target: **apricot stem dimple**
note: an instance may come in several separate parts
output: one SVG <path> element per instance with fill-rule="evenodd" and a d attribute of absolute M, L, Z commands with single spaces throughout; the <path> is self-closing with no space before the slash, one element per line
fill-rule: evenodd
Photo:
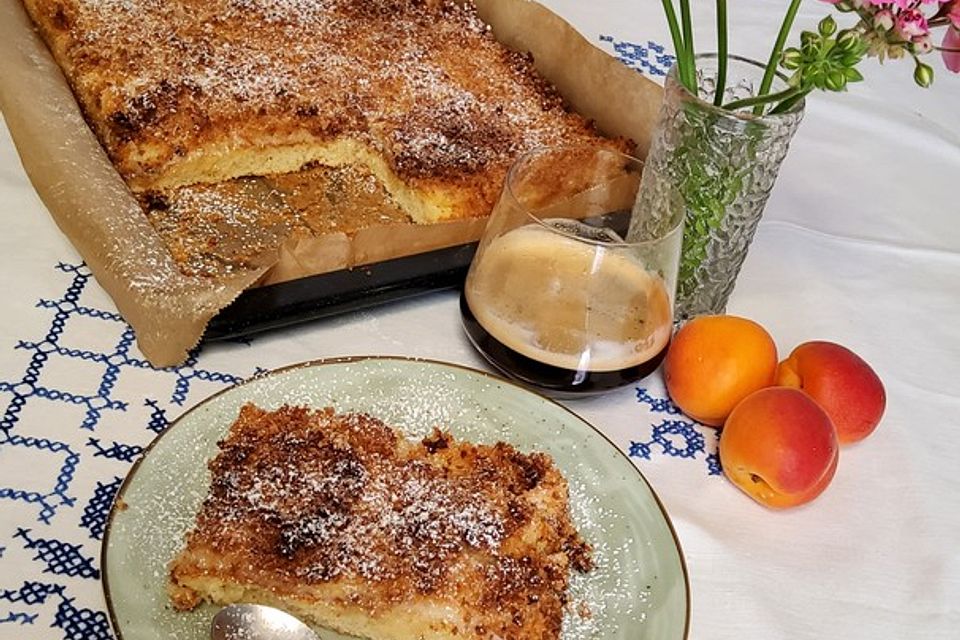
<path fill-rule="evenodd" d="M 756 498 L 761 498 L 762 503 L 764 499 L 768 499 L 776 494 L 776 493 L 763 477 L 753 472 L 747 472 L 744 470 L 747 476 L 753 484 L 754 486 L 747 491 L 748 493 Z M 747 489 L 742 486 L 741 488 Z"/>

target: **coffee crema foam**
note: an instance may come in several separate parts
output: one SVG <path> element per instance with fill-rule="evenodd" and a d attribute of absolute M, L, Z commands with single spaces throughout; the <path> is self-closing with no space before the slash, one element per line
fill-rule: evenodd
<path fill-rule="evenodd" d="M 468 276 L 465 288 L 467 302 L 476 319 L 492 336 L 511 349 L 542 363 L 571 370 L 590 371 L 614 371 L 639 365 L 653 358 L 667 345 L 671 334 L 672 309 L 665 283 L 623 250 L 599 248 L 535 225 L 527 225 L 510 231 L 490 242 Z"/>

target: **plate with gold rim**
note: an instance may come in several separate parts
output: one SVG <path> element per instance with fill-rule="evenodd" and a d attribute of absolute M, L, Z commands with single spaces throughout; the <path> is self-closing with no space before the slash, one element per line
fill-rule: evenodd
<path fill-rule="evenodd" d="M 267 373 L 213 395 L 187 411 L 150 444 L 124 480 L 109 515 L 102 551 L 103 585 L 110 619 L 119 640 L 206 640 L 216 607 L 205 604 L 188 613 L 173 611 L 166 590 L 168 564 L 180 548 L 210 485 L 207 465 L 245 402 L 271 410 L 286 404 L 368 413 L 413 438 L 424 438 L 437 425 L 461 439 L 479 443 L 506 442 L 525 452 L 541 451 L 550 455 L 569 483 L 571 515 L 575 525 L 594 550 L 594 570 L 571 576 L 570 607 L 564 621 L 561 640 L 683 640 L 688 634 L 690 611 L 689 583 L 681 548 L 667 513 L 648 482 L 626 456 L 597 429 L 560 404 L 493 375 L 450 363 L 392 357 L 355 357 L 308 362 Z M 346 636 L 320 629 L 325 640 L 346 640 Z"/>

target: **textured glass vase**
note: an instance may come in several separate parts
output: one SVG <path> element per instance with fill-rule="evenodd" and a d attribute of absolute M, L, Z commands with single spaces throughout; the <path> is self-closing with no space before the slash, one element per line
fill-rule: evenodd
<path fill-rule="evenodd" d="M 697 56 L 698 97 L 693 95 L 679 81 L 675 65 L 668 75 L 658 124 L 648 155 L 631 232 L 644 236 L 652 231 L 641 227 L 658 224 L 656 220 L 636 214 L 663 209 L 657 204 L 675 189 L 682 195 L 687 209 L 675 313 L 679 322 L 698 315 L 723 313 L 790 142 L 802 118 L 804 105 L 802 100 L 782 114 L 754 116 L 750 108 L 734 112 L 713 106 L 717 68 L 717 55 Z M 726 87 L 723 103 L 755 95 L 765 70 L 762 63 L 729 55 Z M 771 93 L 786 88 L 784 78 L 776 78 Z"/>

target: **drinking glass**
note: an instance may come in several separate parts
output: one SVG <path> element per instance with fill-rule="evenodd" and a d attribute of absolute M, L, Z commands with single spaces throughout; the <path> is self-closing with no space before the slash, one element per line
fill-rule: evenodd
<path fill-rule="evenodd" d="M 598 393 L 640 380 L 655 370 L 666 353 L 673 327 L 673 307 L 685 209 L 678 195 L 656 199 L 657 212 L 635 209 L 643 162 L 611 148 L 584 146 L 541 148 L 519 157 L 507 174 L 506 181 L 471 264 L 460 300 L 463 327 L 472 343 L 490 363 L 508 377 L 554 397 L 569 398 Z M 644 223 L 630 225 L 640 215 Z"/>

